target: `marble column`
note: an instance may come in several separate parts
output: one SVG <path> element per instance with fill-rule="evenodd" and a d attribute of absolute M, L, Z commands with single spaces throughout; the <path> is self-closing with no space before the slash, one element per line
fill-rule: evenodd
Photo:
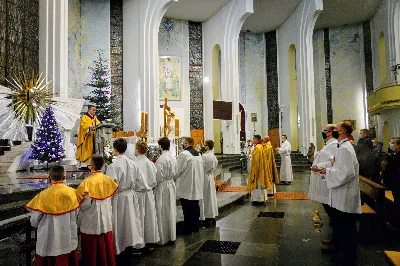
<path fill-rule="evenodd" d="M 39 69 L 46 81 L 52 81 L 51 86 L 53 86 L 56 96 L 66 98 L 68 97 L 68 0 L 60 0 L 56 1 L 52 0 L 39 0 Z"/>
<path fill-rule="evenodd" d="M 124 65 L 123 72 L 123 96 L 124 130 L 140 131 L 140 112 L 144 111 L 149 113 L 149 130 L 148 135 L 150 139 L 158 136 L 159 128 L 159 118 L 158 77 L 158 36 L 159 26 L 164 15 L 169 6 L 177 0 L 123 0 L 123 51 L 124 49 L 123 58 Z"/>

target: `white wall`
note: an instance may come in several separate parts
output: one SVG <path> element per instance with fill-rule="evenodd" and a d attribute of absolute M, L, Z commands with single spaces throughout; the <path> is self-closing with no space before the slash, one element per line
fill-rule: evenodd
<path fill-rule="evenodd" d="M 239 122 L 239 81 L 238 58 L 238 39 L 241 28 L 244 21 L 253 11 L 253 0 L 231 0 L 214 15 L 203 23 L 203 59 L 204 77 L 212 78 L 212 52 L 213 48 L 216 44 L 220 44 L 221 54 L 221 94 L 220 100 L 233 102 L 233 121 L 222 121 L 221 126 L 224 139 L 224 153 L 232 154 L 233 153 L 240 153 Z M 214 139 L 213 128 L 213 114 L 212 105 L 213 101 L 212 86 L 212 82 L 204 83 L 204 127 L 206 139 Z"/>
<path fill-rule="evenodd" d="M 399 31 L 399 0 L 383 0 L 382 3 L 371 20 L 371 37 L 373 57 L 373 74 L 374 72 L 373 84 L 375 89 L 383 85 L 381 81 L 379 50 L 379 37 L 381 32 L 384 32 L 385 42 L 386 67 L 387 79 L 386 83 L 392 83 L 395 79 L 393 72 L 390 71 L 392 65 L 400 63 L 400 56 L 399 52 L 400 48 L 399 36 L 400 32 Z"/>
<path fill-rule="evenodd" d="M 279 99 L 280 105 L 284 105 L 281 134 L 286 134 L 290 142 L 291 137 L 290 118 L 290 108 L 296 108 L 296 106 L 290 106 L 289 101 L 290 94 L 289 87 L 288 58 L 288 48 L 293 43 L 296 47 L 297 83 L 298 95 L 297 103 L 299 107 L 299 113 L 301 125 L 299 131 L 299 149 L 303 154 L 307 152 L 309 143 L 316 143 L 315 134 L 315 122 L 314 87 L 313 55 L 312 38 L 315 22 L 323 8 L 322 0 L 304 0 L 297 8 L 295 12 L 291 15 L 277 31 L 278 61 L 279 91 Z"/>
<path fill-rule="evenodd" d="M 315 97 L 316 133 L 317 145 L 318 149 L 322 148 L 324 144 L 322 137 L 319 137 L 324 128 L 327 123 L 327 108 L 326 87 L 325 64 L 324 39 L 324 30 L 314 31 L 313 39 L 314 55 L 313 59 L 314 61 L 314 79 Z"/>
<path fill-rule="evenodd" d="M 162 25 L 160 25 L 159 38 L 159 56 L 176 56 L 180 58 L 181 66 L 181 100 L 177 101 L 169 101 L 168 105 L 180 120 L 180 136 L 190 136 L 190 93 L 189 70 L 189 36 L 188 21 L 178 20 L 172 19 L 174 26 L 174 30 L 167 32 Z M 162 111 L 159 117 L 160 125 L 163 126 L 163 113 Z M 160 101 L 160 105 L 165 103 L 164 101 Z"/>

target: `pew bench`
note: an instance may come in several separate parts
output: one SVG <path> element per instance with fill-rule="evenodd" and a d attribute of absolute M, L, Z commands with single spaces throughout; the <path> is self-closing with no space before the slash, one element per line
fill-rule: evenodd
<path fill-rule="evenodd" d="M 387 259 L 391 265 L 398 266 L 400 266 L 400 252 L 396 251 L 386 251 L 388 250 L 384 251 L 385 254 Z"/>
<path fill-rule="evenodd" d="M 370 180 L 364 177 L 360 176 L 359 178 L 362 207 L 362 213 L 360 217 L 359 223 L 360 235 L 363 240 L 369 240 L 370 236 L 375 237 L 379 236 L 385 227 L 388 215 L 387 214 L 387 209 L 385 204 L 386 198 L 385 194 L 386 190 L 385 187 Z"/>

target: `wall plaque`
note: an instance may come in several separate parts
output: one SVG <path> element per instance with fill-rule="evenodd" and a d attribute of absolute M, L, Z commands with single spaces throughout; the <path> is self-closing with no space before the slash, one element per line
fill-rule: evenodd
<path fill-rule="evenodd" d="M 232 120 L 232 102 L 218 101 L 213 100 L 213 119 L 226 120 Z"/>

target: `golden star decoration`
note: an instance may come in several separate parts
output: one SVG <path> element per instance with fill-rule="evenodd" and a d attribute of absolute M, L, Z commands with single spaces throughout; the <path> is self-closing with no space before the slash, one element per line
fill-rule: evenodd
<path fill-rule="evenodd" d="M 7 81 L 10 85 L 11 93 L 6 93 L 6 98 L 12 100 L 8 107 L 12 107 L 14 113 L 15 119 L 19 120 L 22 123 L 29 123 L 33 124 L 40 116 L 48 105 L 54 102 L 52 99 L 53 95 L 48 86 L 51 81 L 46 83 L 44 78 L 42 78 L 42 74 L 36 76 L 33 71 L 30 77 L 25 74 L 23 71 L 21 75 L 14 75 L 11 81 L 7 79 Z"/>

